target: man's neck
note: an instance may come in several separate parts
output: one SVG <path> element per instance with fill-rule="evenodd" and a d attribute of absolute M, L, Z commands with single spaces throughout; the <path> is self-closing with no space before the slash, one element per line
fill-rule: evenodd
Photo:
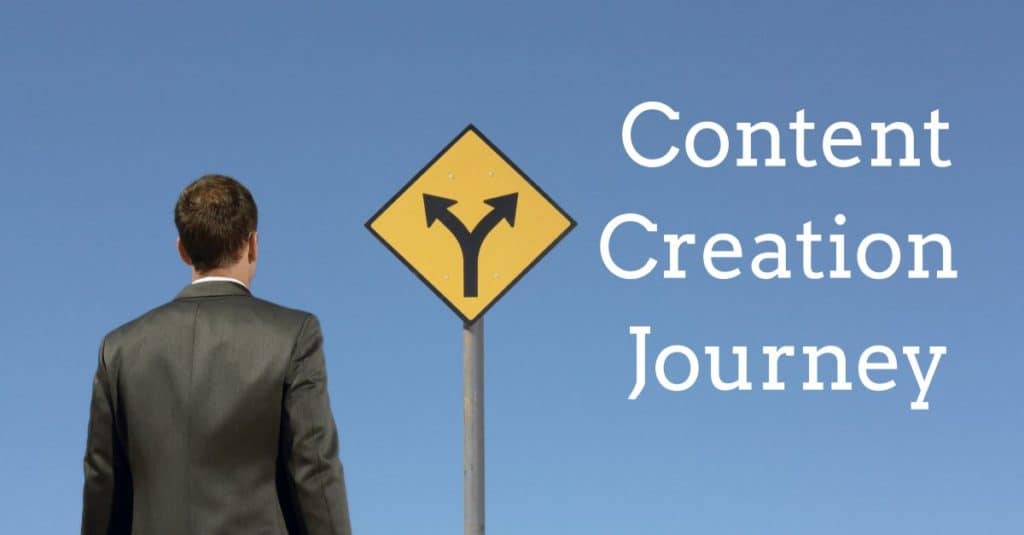
<path fill-rule="evenodd" d="M 192 274 L 192 283 L 201 282 L 207 280 L 228 280 L 236 282 L 249 289 L 250 282 L 244 274 L 239 273 L 235 270 L 214 270 L 203 272 L 198 272 L 193 269 Z"/>

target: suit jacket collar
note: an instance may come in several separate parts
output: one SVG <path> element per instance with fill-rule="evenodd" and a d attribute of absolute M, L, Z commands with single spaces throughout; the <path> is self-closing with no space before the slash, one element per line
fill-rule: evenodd
<path fill-rule="evenodd" d="M 175 299 L 182 299 L 202 297 L 225 296 L 235 295 L 250 296 L 251 292 L 245 287 L 234 282 L 226 281 L 208 281 L 189 285 L 179 292 Z"/>

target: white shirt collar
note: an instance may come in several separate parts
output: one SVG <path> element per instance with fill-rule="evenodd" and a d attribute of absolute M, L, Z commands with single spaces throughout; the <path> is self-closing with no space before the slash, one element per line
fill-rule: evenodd
<path fill-rule="evenodd" d="M 248 289 L 247 285 L 246 285 L 241 281 L 237 279 L 231 277 L 219 276 L 206 276 L 200 278 L 193 281 L 192 284 L 196 284 L 204 282 L 212 282 L 216 281 L 227 282 L 232 282 L 242 286 Z"/>

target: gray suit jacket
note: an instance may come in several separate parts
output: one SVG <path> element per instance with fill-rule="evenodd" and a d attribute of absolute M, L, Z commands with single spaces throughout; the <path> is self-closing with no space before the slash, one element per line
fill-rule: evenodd
<path fill-rule="evenodd" d="M 335 424 L 329 403 L 321 330 L 316 316 L 254 298 L 245 287 L 232 282 L 212 281 L 187 286 L 175 299 L 112 331 L 104 338 L 95 375 L 84 464 L 83 535 L 216 535 L 351 534 Z"/>

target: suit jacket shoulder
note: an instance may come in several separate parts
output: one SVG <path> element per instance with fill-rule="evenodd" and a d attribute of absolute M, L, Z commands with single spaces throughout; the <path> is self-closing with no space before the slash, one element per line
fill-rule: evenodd
<path fill-rule="evenodd" d="M 194 287 L 187 287 L 177 297 L 146 312 L 114 328 L 104 335 L 101 345 L 101 356 L 108 367 L 117 363 L 106 359 L 117 359 L 120 354 L 131 354 L 131 351 L 107 351 L 107 349 L 132 349 L 133 342 L 146 339 L 147 331 L 164 328 L 168 321 L 174 321 L 197 309 L 200 302 L 208 308 L 225 311 L 230 310 L 233 315 L 242 312 L 250 319 L 259 323 L 261 328 L 280 336 L 297 339 L 305 322 L 311 319 L 317 320 L 316 315 L 308 311 L 283 305 L 245 293 L 229 293 L 224 295 L 196 293 L 188 292 Z M 235 285 L 229 282 L 201 283 L 208 285 Z"/>

